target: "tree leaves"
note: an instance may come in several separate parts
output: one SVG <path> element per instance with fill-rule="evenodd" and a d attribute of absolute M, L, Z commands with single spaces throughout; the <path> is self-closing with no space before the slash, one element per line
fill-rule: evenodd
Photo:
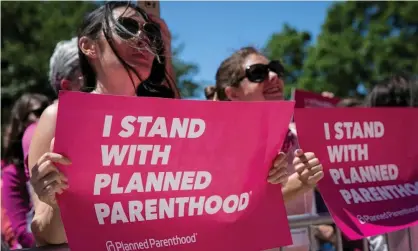
<path fill-rule="evenodd" d="M 18 2 L 3 2 L 1 5 L 2 37 L 1 42 L 2 90 L 1 94 L 2 106 L 9 107 L 23 92 L 36 92 L 45 94 L 51 97 L 55 97 L 55 93 L 50 86 L 48 80 L 49 59 L 58 41 L 70 39 L 76 35 L 76 31 L 84 16 L 87 12 L 97 7 L 98 3 L 82 1 L 83 2 L 69 1 L 62 2 L 56 1 L 28 2 Z M 198 85 L 191 81 L 192 77 L 198 70 L 196 65 L 183 62 L 179 57 L 182 48 L 177 48 L 174 53 L 174 66 L 177 78 L 180 88 L 186 88 L 182 91 L 185 97 L 194 96 Z"/>
<path fill-rule="evenodd" d="M 5 2 L 1 4 L 2 36 L 2 71 L 1 75 L 2 79 L 2 101 L 5 106 L 9 105 L 24 92 L 38 92 L 51 96 L 55 95 L 48 82 L 48 75 L 49 59 L 58 41 L 68 39 L 75 35 L 76 29 L 81 21 L 84 14 L 89 10 L 97 6 L 91 2 L 59 2 L 45 1 L 43 2 Z"/>
<path fill-rule="evenodd" d="M 197 96 L 197 91 L 200 90 L 199 85 L 193 81 L 193 77 L 197 74 L 198 70 L 197 65 L 192 63 L 186 62 L 179 57 L 184 48 L 184 44 L 182 43 L 174 47 L 172 51 L 173 57 L 173 65 L 176 76 L 176 83 L 180 90 L 182 98 L 189 98 Z M 174 39 L 173 43 L 177 39 Z"/>
<path fill-rule="evenodd" d="M 396 73 L 418 74 L 418 14 L 418 2 L 358 2 L 350 1 L 335 3 L 329 10 L 316 44 L 310 45 L 301 38 L 305 36 L 307 32 L 297 30 L 285 24 L 281 33 L 272 35 L 265 49 L 269 58 L 280 58 L 285 62 L 289 75 L 286 79 L 286 84 L 318 92 L 331 91 L 339 96 L 360 95 L 357 90 L 360 85 L 370 88 L 381 79 Z"/>

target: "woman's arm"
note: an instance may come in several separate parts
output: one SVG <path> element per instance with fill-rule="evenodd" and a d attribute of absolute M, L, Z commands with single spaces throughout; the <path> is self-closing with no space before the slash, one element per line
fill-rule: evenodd
<path fill-rule="evenodd" d="M 67 240 L 60 214 L 60 210 L 57 204 L 50 205 L 40 201 L 36 193 L 32 192 L 32 197 L 35 210 L 35 215 L 31 225 L 33 234 L 34 234 L 37 245 L 56 244 L 66 243 Z M 51 142 L 55 134 L 56 118 L 59 104 L 55 103 L 45 110 L 39 121 L 30 145 L 28 162 L 31 176 L 32 177 L 33 168 L 37 163 L 38 159 L 46 153 L 50 151 Z"/>
<path fill-rule="evenodd" d="M 10 165 L 4 168 L 2 174 L 2 204 L 10 221 L 13 230 L 17 240 L 22 247 L 26 248 L 34 246 L 35 242 L 33 235 L 28 229 L 30 218 L 28 216 L 31 212 L 30 198 L 26 182 L 27 179 L 23 170 L 18 170 L 14 165 Z"/>

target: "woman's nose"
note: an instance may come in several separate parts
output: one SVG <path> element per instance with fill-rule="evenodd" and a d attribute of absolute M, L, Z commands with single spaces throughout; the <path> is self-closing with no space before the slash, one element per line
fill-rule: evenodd
<path fill-rule="evenodd" d="M 272 81 L 276 79 L 277 77 L 278 79 L 278 76 L 275 72 L 271 71 L 269 71 L 269 80 Z"/>

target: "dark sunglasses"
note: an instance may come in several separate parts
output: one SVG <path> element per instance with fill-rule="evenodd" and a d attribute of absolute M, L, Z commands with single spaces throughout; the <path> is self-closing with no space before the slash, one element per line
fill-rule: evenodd
<path fill-rule="evenodd" d="M 118 36 L 124 39 L 130 39 L 137 35 L 139 35 L 142 29 L 146 34 L 148 36 L 155 36 L 159 33 L 158 27 L 154 24 L 149 22 L 145 22 L 145 23 L 141 25 L 139 21 L 129 17 L 119 17 L 117 20 L 118 23 L 126 29 L 129 33 L 117 27 L 116 28 L 115 30 Z"/>
<path fill-rule="evenodd" d="M 42 107 L 40 108 L 39 108 L 35 110 L 32 111 L 32 112 L 35 116 L 39 118 L 39 116 L 40 118 L 43 112 L 46 108 L 47 107 Z"/>
<path fill-rule="evenodd" d="M 40 118 L 43 112 L 48 106 L 50 104 L 47 104 L 43 105 L 37 109 L 32 110 L 26 115 L 25 119 L 26 119 L 32 114 L 36 116 L 38 118 Z"/>
<path fill-rule="evenodd" d="M 159 59 L 163 62 L 159 62 L 156 58 L 154 59 L 151 71 L 150 76 L 137 87 L 136 92 L 137 96 L 153 97 L 168 98 L 174 98 L 175 94 L 173 90 L 161 84 L 165 78 L 165 59 L 162 55 Z M 144 17 L 145 21 L 143 24 L 132 18 L 128 17 L 120 17 L 117 19 L 118 23 L 126 29 L 129 33 L 117 27 L 115 30 L 118 36 L 124 39 L 131 39 L 140 34 L 142 30 L 148 38 L 155 43 L 162 42 L 160 29 L 159 29 L 158 25 L 149 20 L 149 19 L 145 12 L 140 11 Z M 162 47 L 161 45 L 156 47 Z"/>
<path fill-rule="evenodd" d="M 282 64 L 278 60 L 274 60 L 267 64 L 256 64 L 246 67 L 245 72 L 245 77 L 243 77 L 240 81 L 246 78 L 250 81 L 252 82 L 259 83 L 263 82 L 268 76 L 270 71 L 276 73 L 279 77 L 283 77 L 284 75 L 284 68 Z"/>

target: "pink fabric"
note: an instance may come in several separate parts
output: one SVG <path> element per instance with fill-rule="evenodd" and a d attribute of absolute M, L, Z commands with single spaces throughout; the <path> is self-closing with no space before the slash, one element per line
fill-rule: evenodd
<path fill-rule="evenodd" d="M 32 204 L 27 186 L 28 180 L 28 176 L 26 176 L 22 168 L 17 167 L 12 164 L 7 165 L 2 165 L 2 183 L 1 196 L 2 208 L 4 208 L 8 217 L 16 239 L 19 244 L 25 248 L 34 246 L 35 242 L 34 238 L 30 230 L 30 225 L 33 215 Z"/>
<path fill-rule="evenodd" d="M 1 211 L 1 235 L 2 241 L 3 241 L 7 244 L 9 248 L 14 249 L 18 248 L 19 247 L 16 238 L 12 225 L 6 211 L 7 211 L 3 206 L 3 202 L 2 200 Z M 3 184 L 0 179 L 0 191 L 1 193 L 3 189 L 1 189 L 3 185 Z M 1 164 L 3 167 L 3 160 Z"/>

